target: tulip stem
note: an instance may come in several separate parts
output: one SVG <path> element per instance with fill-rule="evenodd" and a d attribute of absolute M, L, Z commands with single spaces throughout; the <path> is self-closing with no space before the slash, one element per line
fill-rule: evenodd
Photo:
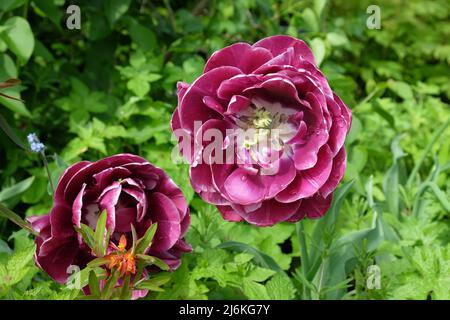
<path fill-rule="evenodd" d="M 43 151 L 41 151 L 41 156 L 43 160 L 44 166 L 46 170 L 47 175 L 49 180 L 50 187 L 51 189 L 52 195 L 54 194 L 55 190 L 53 183 L 51 174 L 50 172 L 48 163 L 45 152 Z"/>
<path fill-rule="evenodd" d="M 296 223 L 296 229 L 297 235 L 299 242 L 300 251 L 301 265 L 302 271 L 304 278 L 305 281 L 307 281 L 307 276 L 309 268 L 309 263 L 308 252 L 307 248 L 304 228 L 303 224 L 303 220 L 300 220 L 300 221 Z M 306 298 L 309 299 L 310 295 L 308 286 L 304 285 L 304 293 Z"/>

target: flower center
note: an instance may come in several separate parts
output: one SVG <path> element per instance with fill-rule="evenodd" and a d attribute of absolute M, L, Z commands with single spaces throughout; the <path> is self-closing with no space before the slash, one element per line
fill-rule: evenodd
<path fill-rule="evenodd" d="M 296 131 L 291 123 L 289 123 L 289 116 L 296 112 L 289 109 L 283 108 L 280 103 L 272 103 L 260 100 L 254 100 L 252 104 L 247 108 L 235 115 L 234 120 L 236 124 L 242 131 L 237 131 L 237 140 L 238 156 L 247 164 L 257 164 L 263 168 L 270 167 L 272 163 L 276 162 L 283 153 L 287 141 L 294 136 Z"/>
<path fill-rule="evenodd" d="M 259 129 L 268 129 L 272 122 L 272 116 L 270 112 L 264 109 L 257 109 L 253 111 L 252 122 L 254 128 Z"/>

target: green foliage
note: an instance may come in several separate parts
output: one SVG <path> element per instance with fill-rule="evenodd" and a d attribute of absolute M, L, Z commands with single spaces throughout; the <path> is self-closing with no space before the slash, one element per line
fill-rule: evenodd
<path fill-rule="evenodd" d="M 182 265 L 175 272 L 144 280 L 140 285 L 151 290 L 150 299 L 449 299 L 450 232 L 450 146 L 450 84 L 448 80 L 450 57 L 448 16 L 450 11 L 449 1 L 420 1 L 382 0 L 377 3 L 381 9 L 381 30 L 366 28 L 367 8 L 371 1 L 316 0 L 294 1 L 260 0 L 218 1 L 152 1 L 130 0 L 78 1 L 82 13 L 81 30 L 67 30 L 65 25 L 67 0 L 2 0 L 0 4 L 0 81 L 19 77 L 23 84 L 1 91 L 26 102 L 0 97 L 0 289 L 1 299 L 73 299 L 81 297 L 79 290 L 55 283 L 35 266 L 33 260 L 34 246 L 30 237 L 5 217 L 24 227 L 29 226 L 23 218 L 48 213 L 52 205 L 47 176 L 38 157 L 23 146 L 28 132 L 36 132 L 46 146 L 53 185 L 67 166 L 83 159 L 92 161 L 111 154 L 126 152 L 139 154 L 166 171 L 181 188 L 190 204 L 192 221 L 186 240 L 193 246 L 193 253 L 184 256 Z M 175 164 L 171 159 L 175 142 L 170 135 L 170 118 L 176 104 L 176 81 L 192 82 L 202 72 L 205 61 L 214 51 L 237 41 L 253 42 L 273 34 L 288 34 L 305 40 L 311 47 L 332 88 L 353 111 L 352 127 L 346 142 L 348 161 L 344 182 L 336 192 L 331 210 L 321 220 L 303 221 L 299 228 L 289 223 L 260 229 L 244 223 L 225 223 L 215 208 L 201 201 L 190 186 L 187 164 Z M 100 257 L 105 254 L 103 234 L 81 224 L 80 233 Z M 88 285 L 96 297 L 98 280 L 107 278 L 94 266 L 81 273 L 82 285 Z M 369 266 L 380 267 L 380 288 L 369 288 Z M 131 292 L 112 290 L 111 284 L 105 295 L 111 298 L 127 298 Z M 153 257 L 139 256 L 141 260 L 165 269 L 164 263 Z M 151 240 L 151 231 L 142 246 Z"/>

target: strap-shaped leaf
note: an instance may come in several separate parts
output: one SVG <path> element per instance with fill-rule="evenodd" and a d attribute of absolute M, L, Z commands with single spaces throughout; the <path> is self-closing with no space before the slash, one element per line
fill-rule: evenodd
<path fill-rule="evenodd" d="M 97 223 L 94 235 L 94 251 L 98 258 L 99 257 L 103 257 L 106 253 L 105 235 L 106 227 L 106 221 L 107 217 L 106 210 L 104 210 L 100 215 L 98 220 Z"/>
<path fill-rule="evenodd" d="M 167 272 L 165 272 L 152 276 L 150 279 L 142 280 L 136 283 L 135 286 L 136 289 L 144 289 L 152 291 L 156 291 L 160 292 L 164 290 L 163 289 L 159 287 L 163 285 L 166 283 L 170 280 L 171 274 Z"/>
<path fill-rule="evenodd" d="M 1 203 L 0 204 L 0 216 L 2 216 L 8 219 L 22 228 L 26 230 L 36 236 L 38 236 L 38 234 L 32 227 L 29 223 L 24 220 L 18 215 L 9 209 Z"/>
<path fill-rule="evenodd" d="M 147 255 L 139 254 L 138 253 L 137 257 L 143 261 L 147 265 L 154 265 L 158 267 L 162 270 L 167 271 L 170 269 L 168 265 L 162 260 L 156 257 Z"/>
<path fill-rule="evenodd" d="M 99 280 L 94 270 L 91 270 L 89 274 L 89 287 L 91 295 L 93 298 L 98 297 L 100 297 L 100 287 Z"/>
<path fill-rule="evenodd" d="M 94 238 L 94 231 L 86 225 L 82 223 L 80 224 L 80 228 L 75 227 L 75 229 L 82 237 L 85 243 L 93 250 L 95 245 Z"/>
<path fill-rule="evenodd" d="M 93 268 L 102 266 L 110 262 L 109 261 L 109 260 L 103 257 L 101 258 L 97 258 L 91 261 L 87 264 L 88 267 Z"/>
<path fill-rule="evenodd" d="M 153 223 L 147 230 L 142 238 L 137 241 L 136 248 L 136 254 L 144 254 L 148 247 L 150 247 L 152 241 L 157 229 L 157 223 Z"/>

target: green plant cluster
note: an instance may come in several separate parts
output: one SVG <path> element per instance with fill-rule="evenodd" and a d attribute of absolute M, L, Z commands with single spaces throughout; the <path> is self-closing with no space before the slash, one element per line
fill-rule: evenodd
<path fill-rule="evenodd" d="M 81 8 L 81 29 L 67 30 L 66 25 L 68 0 L 1 0 L 0 5 L 0 82 L 12 78 L 21 79 L 21 85 L 0 91 L 23 100 L 19 101 L 0 96 L 0 191 L 0 202 L 24 217 L 49 213 L 52 203 L 50 186 L 39 156 L 30 152 L 25 143 L 27 134 L 34 131 L 45 144 L 53 185 L 67 166 L 83 159 L 93 161 L 111 154 L 127 152 L 138 154 L 164 169 L 182 189 L 191 206 L 192 224 L 186 238 L 195 251 L 184 256 L 181 266 L 162 287 L 150 294 L 147 299 L 450 299 L 450 47 L 449 2 L 445 0 L 427 1 L 377 0 L 381 15 L 381 29 L 369 29 L 365 24 L 370 14 L 365 11 L 372 1 L 316 0 L 199 0 L 81 0 L 76 2 Z M 175 142 L 171 137 L 169 122 L 177 101 L 175 91 L 177 81 L 191 82 L 201 74 L 206 59 L 216 50 L 238 41 L 252 42 L 274 34 L 286 34 L 305 40 L 310 46 L 331 86 L 352 110 L 353 122 L 346 144 L 348 155 L 346 177 L 335 194 L 332 207 L 323 219 L 263 228 L 223 221 L 216 209 L 200 200 L 190 187 L 187 166 L 173 163 L 171 159 Z M 74 299 L 82 296 L 79 290 L 57 284 L 35 266 L 33 258 L 35 247 L 30 234 L 0 216 L 0 299 Z"/>

